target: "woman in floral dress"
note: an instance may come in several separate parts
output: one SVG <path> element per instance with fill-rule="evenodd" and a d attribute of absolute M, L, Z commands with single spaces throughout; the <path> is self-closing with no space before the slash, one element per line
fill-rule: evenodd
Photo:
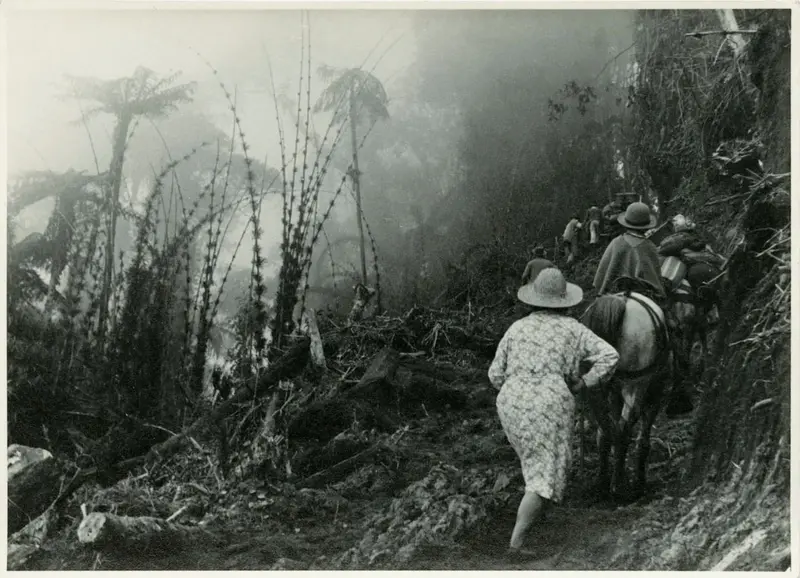
<path fill-rule="evenodd" d="M 574 393 L 585 387 L 595 387 L 609 378 L 615 369 L 619 358 L 617 351 L 579 322 L 565 314 L 569 308 L 579 304 L 584 294 L 579 287 L 566 281 L 558 268 L 548 268 L 541 271 L 532 282 L 519 288 L 518 299 L 534 308 L 532 314 L 513 323 L 502 339 L 488 373 L 492 385 L 499 390 L 496 403 L 500 421 L 508 439 L 521 461 L 525 485 L 525 493 L 520 504 L 510 543 L 511 553 L 534 554 L 521 548 L 525 534 L 540 513 L 545 501 L 561 502 L 570 465 L 575 408 Z M 581 377 L 579 368 L 582 363 L 591 364 L 591 369 Z M 567 383 L 574 384 L 571 390 Z"/>

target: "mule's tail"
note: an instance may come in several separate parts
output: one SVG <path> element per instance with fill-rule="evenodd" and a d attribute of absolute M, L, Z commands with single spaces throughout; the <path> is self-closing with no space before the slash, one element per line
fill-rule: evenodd
<path fill-rule="evenodd" d="M 594 333 L 617 349 L 621 335 L 621 330 L 626 308 L 626 300 L 623 296 L 611 295 L 602 295 L 585 311 L 580 321 Z"/>

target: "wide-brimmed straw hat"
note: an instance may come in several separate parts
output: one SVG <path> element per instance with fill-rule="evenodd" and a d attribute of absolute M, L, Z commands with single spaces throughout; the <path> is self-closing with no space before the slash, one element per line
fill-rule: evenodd
<path fill-rule="evenodd" d="M 639 202 L 634 202 L 629 205 L 624 213 L 617 217 L 618 222 L 624 227 L 631 229 L 644 230 L 653 228 L 656 224 L 656 218 L 651 215 L 650 208 L 645 203 Z"/>
<path fill-rule="evenodd" d="M 583 298 L 583 290 L 576 285 L 567 282 L 559 269 L 551 267 L 543 270 L 537 275 L 533 281 L 521 287 L 518 291 L 517 296 L 520 301 L 529 305 L 545 308 L 566 308 L 574 306 L 581 302 Z"/>

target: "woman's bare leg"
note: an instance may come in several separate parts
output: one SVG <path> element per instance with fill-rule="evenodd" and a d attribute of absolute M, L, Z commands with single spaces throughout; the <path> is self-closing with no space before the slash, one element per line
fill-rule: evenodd
<path fill-rule="evenodd" d="M 531 525 L 542 512 L 544 501 L 539 495 L 533 492 L 526 491 L 520 503 L 517 514 L 516 523 L 511 536 L 510 545 L 511 549 L 517 549 L 521 548 L 526 534 Z"/>

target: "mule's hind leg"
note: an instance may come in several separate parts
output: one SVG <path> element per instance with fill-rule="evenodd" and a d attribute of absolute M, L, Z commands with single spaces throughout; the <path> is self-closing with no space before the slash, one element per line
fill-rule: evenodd
<path fill-rule="evenodd" d="M 597 443 L 600 466 L 597 484 L 592 489 L 598 498 L 604 498 L 610 494 L 611 486 L 611 477 L 609 469 L 610 456 L 612 444 L 616 435 L 616 424 L 611 415 L 615 416 L 611 399 L 615 394 L 601 386 L 600 388 L 590 388 L 584 391 L 590 411 L 598 427 L 597 434 Z"/>
<path fill-rule="evenodd" d="M 666 410 L 666 416 L 673 417 L 693 411 L 693 404 L 688 389 L 688 380 L 691 374 L 691 352 L 694 334 L 693 329 L 689 335 L 683 333 L 678 336 L 673 347 L 672 380 L 672 388 Z"/>
<path fill-rule="evenodd" d="M 632 431 L 632 426 L 631 422 L 625 421 L 616 438 L 614 446 L 615 456 L 615 467 L 613 481 L 614 493 L 618 499 L 625 500 L 628 498 L 629 485 L 627 480 L 626 463 L 627 457 Z"/>
<path fill-rule="evenodd" d="M 628 451 L 634 429 L 646 409 L 649 402 L 647 397 L 652 378 L 644 376 L 627 381 L 622 388 L 622 396 L 625 405 L 621 412 L 619 430 L 615 448 L 616 454 L 615 480 L 616 492 L 619 497 L 625 500 L 635 497 L 629 493 L 626 464 Z"/>
<path fill-rule="evenodd" d="M 659 412 L 669 373 L 663 372 L 650 383 L 644 403 L 641 418 L 641 430 L 638 442 L 636 471 L 637 495 L 646 492 L 647 482 L 647 467 L 651 445 L 651 439 L 652 429 Z"/>
<path fill-rule="evenodd" d="M 621 396 L 615 400 L 614 415 L 619 416 L 614 441 L 615 463 L 612 486 L 615 495 L 619 498 L 624 499 L 626 495 L 628 486 L 626 468 L 627 455 L 633 426 L 636 422 L 638 412 L 639 402 L 637 393 L 636 380 L 629 380 L 623 383 L 621 390 Z"/>
<path fill-rule="evenodd" d="M 708 340 L 707 327 L 703 326 L 698 331 L 698 333 L 701 345 L 701 355 L 700 374 L 701 378 L 705 378 L 706 366 L 708 359 Z"/>
<path fill-rule="evenodd" d="M 611 449 L 613 441 L 613 432 L 607 432 L 602 428 L 598 428 L 597 440 L 600 466 L 597 484 L 593 488 L 593 492 L 598 499 L 605 499 L 610 495 L 611 491 L 610 459 Z"/>

